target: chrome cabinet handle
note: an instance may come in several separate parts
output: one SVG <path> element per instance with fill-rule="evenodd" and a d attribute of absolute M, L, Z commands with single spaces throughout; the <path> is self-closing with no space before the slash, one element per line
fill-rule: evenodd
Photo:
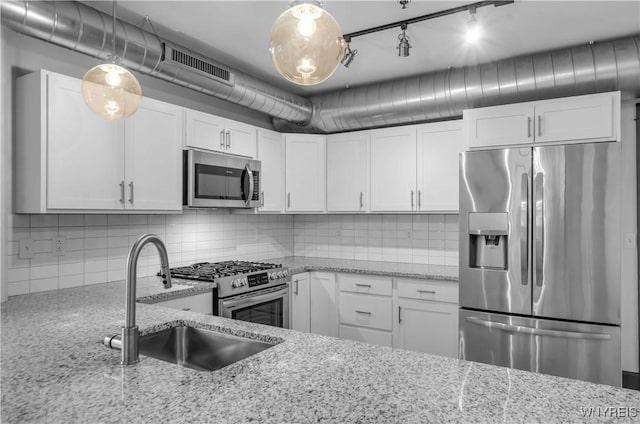
<path fill-rule="evenodd" d="M 436 291 L 434 290 L 417 290 L 418 294 L 419 293 L 436 294 Z"/>
<path fill-rule="evenodd" d="M 291 204 L 290 199 L 291 201 L 291 196 L 290 192 L 288 193 L 287 194 L 287 208 L 290 208 Z"/>
<path fill-rule="evenodd" d="M 122 180 L 120 184 L 119 184 L 121 192 L 120 201 L 121 205 L 125 203 L 125 182 L 123 181 Z"/>
<path fill-rule="evenodd" d="M 369 284 L 356 283 L 355 285 L 358 287 L 366 287 L 371 288 L 371 285 Z"/>
<path fill-rule="evenodd" d="M 531 126 L 532 120 L 531 116 L 528 116 L 527 119 L 527 138 L 530 138 L 531 136 Z"/>
<path fill-rule="evenodd" d="M 134 183 L 132 180 L 129 184 L 130 190 L 130 194 L 129 203 L 133 204 L 134 202 Z"/>
<path fill-rule="evenodd" d="M 414 192 L 415 191 L 411 190 L 411 207 L 412 211 L 414 207 Z"/>
<path fill-rule="evenodd" d="M 611 335 L 603 333 L 581 332 L 554 330 L 535 328 L 525 326 L 515 325 L 483 320 L 476 317 L 466 317 L 467 322 L 489 328 L 493 328 L 505 331 L 517 333 L 521 333 L 538 336 L 546 336 L 563 338 L 578 339 L 611 340 Z"/>
<path fill-rule="evenodd" d="M 226 148 L 229 149 L 230 149 L 231 145 L 231 136 L 230 131 L 227 131 L 226 134 Z"/>
<path fill-rule="evenodd" d="M 294 280 L 294 293 L 297 297 L 298 293 L 298 280 Z"/>
<path fill-rule="evenodd" d="M 398 310 L 398 323 L 400 324 L 402 323 L 401 314 L 401 308 L 399 305 Z"/>
<path fill-rule="evenodd" d="M 265 202 L 264 195 L 264 191 L 262 191 L 261 194 L 261 207 L 264 207 Z"/>
<path fill-rule="evenodd" d="M 535 243 L 534 260 L 535 264 L 534 273 L 534 279 L 537 286 L 543 286 L 543 271 L 544 241 L 544 212 L 543 197 L 544 173 L 538 173 L 535 177 L 535 233 Z"/>
<path fill-rule="evenodd" d="M 183 308 L 180 310 L 185 311 L 189 311 L 192 309 L 188 308 Z"/>
<path fill-rule="evenodd" d="M 538 136 L 542 136 L 542 115 L 538 115 Z"/>
<path fill-rule="evenodd" d="M 364 208 L 363 207 L 363 192 L 360 192 L 359 203 L 360 201 L 360 209 Z"/>
<path fill-rule="evenodd" d="M 220 133 L 220 149 L 224 149 L 225 147 L 225 139 L 224 130 L 221 130 Z"/>
<path fill-rule="evenodd" d="M 521 208 L 520 212 L 521 230 L 521 253 L 520 257 L 521 263 L 521 285 L 528 285 L 529 281 L 528 260 L 528 233 L 529 227 L 528 206 L 529 202 L 528 195 L 529 173 L 523 173 L 521 177 Z"/>
<path fill-rule="evenodd" d="M 421 209 L 421 190 L 418 190 L 417 193 L 418 205 L 418 209 Z"/>
<path fill-rule="evenodd" d="M 356 313 L 361 314 L 368 315 L 372 315 L 372 313 L 367 311 L 365 311 L 355 310 Z"/>

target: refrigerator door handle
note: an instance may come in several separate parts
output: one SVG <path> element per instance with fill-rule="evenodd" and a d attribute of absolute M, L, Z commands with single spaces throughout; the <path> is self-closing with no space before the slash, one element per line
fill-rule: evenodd
<path fill-rule="evenodd" d="M 504 331 L 539 336 L 543 336 L 574 339 L 609 340 L 611 339 L 611 335 L 604 333 L 578 332 L 553 330 L 527 327 L 527 326 L 514 325 L 483 320 L 475 317 L 466 317 L 467 322 L 485 327 Z"/>
<path fill-rule="evenodd" d="M 528 259 L 528 236 L 529 238 L 528 229 L 528 205 L 529 201 L 528 196 L 529 173 L 523 173 L 521 183 L 521 214 L 520 218 L 521 224 L 521 260 L 521 284 L 526 286 L 529 282 Z"/>
<path fill-rule="evenodd" d="M 534 254 L 535 260 L 534 276 L 535 284 L 540 287 L 543 285 L 544 234 L 544 204 L 543 197 L 544 173 L 537 173 L 535 177 L 535 236 L 535 250 Z"/>

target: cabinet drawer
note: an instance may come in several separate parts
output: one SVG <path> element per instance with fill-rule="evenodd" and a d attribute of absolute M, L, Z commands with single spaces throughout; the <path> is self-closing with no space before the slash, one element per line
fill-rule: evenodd
<path fill-rule="evenodd" d="M 438 282 L 430 280 L 398 280 L 398 297 L 405 298 L 427 300 L 454 303 L 458 303 L 458 287 L 456 283 Z"/>
<path fill-rule="evenodd" d="M 341 339 L 346 339 L 390 347 L 392 346 L 392 334 L 388 332 L 357 327 L 352 327 L 341 325 L 339 329 L 339 335 Z"/>
<path fill-rule="evenodd" d="M 338 275 L 340 291 L 345 292 L 350 292 L 391 296 L 392 292 L 392 281 L 390 278 L 369 276 L 365 275 Z"/>
<path fill-rule="evenodd" d="M 347 293 L 341 293 L 340 298 L 340 322 L 344 324 L 348 324 L 384 330 L 392 330 L 392 299 Z"/>

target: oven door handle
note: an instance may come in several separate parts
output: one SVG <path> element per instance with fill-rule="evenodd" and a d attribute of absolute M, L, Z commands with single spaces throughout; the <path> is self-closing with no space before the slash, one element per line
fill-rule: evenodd
<path fill-rule="evenodd" d="M 266 302 L 280 298 L 285 297 L 288 293 L 289 287 L 287 287 L 270 292 L 262 294 L 256 295 L 249 295 L 245 297 L 238 299 L 232 299 L 223 301 L 222 304 L 223 309 L 231 310 L 235 309 Z"/>

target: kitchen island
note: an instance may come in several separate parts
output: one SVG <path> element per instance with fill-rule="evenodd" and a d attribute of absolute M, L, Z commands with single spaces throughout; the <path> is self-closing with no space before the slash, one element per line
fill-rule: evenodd
<path fill-rule="evenodd" d="M 125 368 L 119 364 L 120 352 L 102 345 L 103 337 L 119 332 L 124 322 L 124 282 L 116 282 L 14 297 L 2 304 L 1 323 L 1 422 L 6 423 L 23 422 L 54 423 L 120 422 L 298 423 L 317 422 L 341 423 L 504 422 L 575 422 L 594 421 L 583 414 L 591 412 L 604 421 L 615 415 L 623 422 L 640 421 L 640 393 L 624 389 L 366 344 L 170 309 L 154 304 L 137 304 L 137 322 L 142 334 L 182 323 L 277 343 L 274 347 L 217 371 L 211 372 L 196 371 L 141 355 L 139 363 Z M 157 279 L 151 278 L 139 282 L 138 296 L 150 296 L 163 291 Z M 176 286 L 171 290 L 177 295 L 194 288 Z"/>

